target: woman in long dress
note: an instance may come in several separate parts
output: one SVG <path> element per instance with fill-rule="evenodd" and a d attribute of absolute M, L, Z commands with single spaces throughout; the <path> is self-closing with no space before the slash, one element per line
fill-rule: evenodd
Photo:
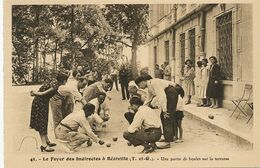
<path fill-rule="evenodd" d="M 219 108 L 219 98 L 221 97 L 220 86 L 220 77 L 221 79 L 220 67 L 217 63 L 217 58 L 214 56 L 212 56 L 209 58 L 212 64 L 211 64 L 209 72 L 209 80 L 207 90 L 207 96 L 210 98 L 211 102 L 212 105 L 209 107 L 214 108 Z"/>
<path fill-rule="evenodd" d="M 200 96 L 201 100 L 202 98 L 202 103 L 201 105 L 205 107 L 208 106 L 209 102 L 208 101 L 207 94 L 206 96 L 207 89 L 209 78 L 209 69 L 207 65 L 208 61 L 205 57 L 203 60 L 202 58 L 202 76 L 201 81 Z"/>
<path fill-rule="evenodd" d="M 31 96 L 35 96 L 33 100 L 31 110 L 30 127 L 34 129 L 39 132 L 42 143 L 41 147 L 40 148 L 42 152 L 52 152 L 55 150 L 52 147 L 57 145 L 55 143 L 51 143 L 47 135 L 48 120 L 49 108 L 49 101 L 51 97 L 55 94 L 59 86 L 63 81 L 58 81 L 57 79 L 53 80 L 52 81 L 48 80 L 41 86 L 37 92 L 31 91 Z"/>
<path fill-rule="evenodd" d="M 201 94 L 201 87 L 202 73 L 202 61 L 197 61 L 197 70 L 196 70 L 194 82 L 195 86 L 195 91 L 196 95 L 200 96 Z M 201 105 L 203 103 L 200 103 L 200 107 Z"/>
<path fill-rule="evenodd" d="M 185 64 L 186 66 L 184 70 L 184 84 L 185 92 L 187 99 L 186 103 L 184 104 L 190 104 L 191 102 L 191 98 L 195 93 L 194 85 L 195 71 L 193 67 L 192 66 L 192 61 L 188 59 L 188 60 L 185 61 Z"/>

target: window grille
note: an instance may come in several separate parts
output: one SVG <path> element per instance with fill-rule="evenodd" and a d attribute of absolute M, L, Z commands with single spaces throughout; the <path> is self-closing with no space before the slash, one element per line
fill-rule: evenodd
<path fill-rule="evenodd" d="M 181 74 L 183 75 L 184 74 L 184 70 L 185 56 L 185 33 L 181 33 L 183 34 L 180 34 L 180 54 L 181 68 Z"/>
<path fill-rule="evenodd" d="M 219 59 L 219 62 L 221 70 L 222 78 L 225 80 L 233 80 L 233 65 L 232 46 L 232 12 L 229 12 L 220 16 L 216 19 L 217 43 L 217 55 Z"/>
<path fill-rule="evenodd" d="M 165 60 L 169 62 L 169 41 L 165 41 Z"/>
<path fill-rule="evenodd" d="M 195 65 L 195 28 L 194 28 L 190 30 L 189 33 L 189 57 L 192 62 L 193 66 Z"/>

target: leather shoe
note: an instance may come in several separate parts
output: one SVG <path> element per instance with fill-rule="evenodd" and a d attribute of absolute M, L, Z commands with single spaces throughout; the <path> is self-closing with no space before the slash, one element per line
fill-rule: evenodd
<path fill-rule="evenodd" d="M 156 144 L 158 149 L 166 149 L 171 147 L 170 143 L 168 142 L 163 142 L 165 143 L 160 143 Z"/>
<path fill-rule="evenodd" d="M 57 145 L 56 144 L 51 142 L 46 142 L 46 143 L 49 147 L 53 147 Z"/>

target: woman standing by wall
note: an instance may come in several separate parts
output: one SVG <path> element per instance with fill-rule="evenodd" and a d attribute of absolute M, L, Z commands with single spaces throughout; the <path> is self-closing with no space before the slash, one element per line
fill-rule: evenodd
<path fill-rule="evenodd" d="M 183 75 L 184 83 L 184 87 L 185 93 L 187 97 L 187 100 L 185 104 L 190 104 L 191 102 L 191 96 L 195 94 L 194 84 L 195 72 L 194 68 L 192 66 L 192 61 L 188 59 L 188 60 L 185 61 L 185 64 L 186 66 L 184 70 L 184 77 Z"/>
<path fill-rule="evenodd" d="M 195 87 L 195 92 L 197 96 L 198 94 L 199 98 L 201 93 L 201 89 L 202 73 L 202 61 L 197 61 L 197 68 L 194 81 Z M 200 107 L 202 103 L 200 103 L 199 105 Z"/>
<path fill-rule="evenodd" d="M 212 105 L 209 107 L 214 108 L 219 108 L 219 99 L 221 95 L 220 88 L 220 80 L 221 76 L 220 71 L 220 67 L 217 63 L 217 58 L 215 56 L 211 56 L 209 59 L 212 64 L 211 65 L 209 71 L 209 80 L 207 90 L 207 96 L 210 98 L 211 102 Z"/>
<path fill-rule="evenodd" d="M 202 58 L 202 73 L 201 84 L 200 93 L 200 97 L 202 100 L 202 104 L 200 104 L 204 106 L 204 107 L 208 106 L 209 102 L 208 101 L 207 94 L 206 96 L 207 89 L 209 78 L 209 69 L 207 65 L 208 61 L 205 57 L 203 60 Z"/>

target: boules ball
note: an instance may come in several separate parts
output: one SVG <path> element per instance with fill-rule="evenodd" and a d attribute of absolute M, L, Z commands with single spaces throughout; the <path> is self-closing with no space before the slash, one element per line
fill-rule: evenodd
<path fill-rule="evenodd" d="M 214 119 L 214 115 L 210 114 L 208 116 L 209 119 Z"/>
<path fill-rule="evenodd" d="M 92 146 L 92 141 L 88 140 L 90 141 L 87 141 L 87 146 Z"/>
<path fill-rule="evenodd" d="M 107 147 L 111 147 L 111 143 L 107 143 L 106 145 Z"/>
<path fill-rule="evenodd" d="M 117 141 L 119 139 L 117 137 L 113 137 L 113 141 Z"/>

